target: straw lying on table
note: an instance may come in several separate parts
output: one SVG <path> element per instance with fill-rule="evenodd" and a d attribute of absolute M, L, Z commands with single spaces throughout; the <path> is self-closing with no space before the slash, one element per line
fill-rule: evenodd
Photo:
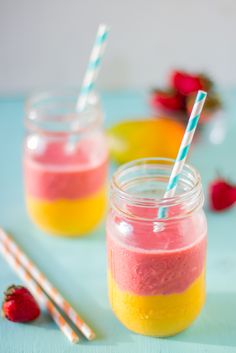
<path fill-rule="evenodd" d="M 0 228 L 0 250 L 5 258 L 22 279 L 23 279 L 32 291 L 37 299 L 44 305 L 45 305 L 47 309 L 60 328 L 73 343 L 77 342 L 79 338 L 73 330 L 53 305 L 52 301 L 58 305 L 58 306 L 76 326 L 87 339 L 91 340 L 95 338 L 95 334 L 92 330 L 81 318 L 78 314 L 51 283 L 47 279 L 44 275 L 19 247 L 8 234 Z M 51 302 L 48 297 L 52 299 Z"/>
<path fill-rule="evenodd" d="M 52 302 L 46 295 L 42 290 L 36 283 L 29 274 L 22 266 L 18 261 L 16 257 L 14 257 L 11 253 L 7 248 L 7 247 L 0 243 L 0 250 L 3 255 L 9 264 L 22 280 L 27 283 L 27 287 L 28 287 L 39 302 L 43 306 L 47 309 L 53 319 L 62 331 L 72 343 L 76 343 L 80 340 L 78 336 L 65 320 Z"/>
<path fill-rule="evenodd" d="M 187 157 L 188 151 L 190 146 L 197 126 L 200 116 L 207 94 L 206 92 L 202 91 L 198 91 L 196 99 L 189 119 L 180 147 L 176 160 L 169 179 L 166 191 L 163 198 L 168 198 L 173 196 L 175 192 L 177 185 L 179 179 L 184 165 Z M 166 211 L 167 211 L 165 207 L 161 207 L 158 212 L 158 217 L 163 219 L 166 215 Z"/>

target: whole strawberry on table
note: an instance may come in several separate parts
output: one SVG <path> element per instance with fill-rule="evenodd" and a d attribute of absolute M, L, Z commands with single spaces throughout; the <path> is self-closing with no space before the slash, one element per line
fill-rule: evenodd
<path fill-rule="evenodd" d="M 21 323 L 32 321 L 36 319 L 40 314 L 40 308 L 38 304 L 30 292 L 26 287 L 13 285 L 8 287 L 4 294 L 4 300 L 2 306 L 2 316 L 10 321 L 17 322 L 23 322 Z"/>
<path fill-rule="evenodd" d="M 236 186 L 225 179 L 221 177 L 219 177 L 212 181 L 209 185 L 208 189 L 209 205 L 211 210 L 217 212 L 223 211 L 230 208 L 234 205 L 236 204 Z"/>

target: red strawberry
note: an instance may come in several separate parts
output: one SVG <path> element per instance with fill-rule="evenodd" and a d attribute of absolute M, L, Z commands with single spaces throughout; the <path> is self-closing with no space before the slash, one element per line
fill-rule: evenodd
<path fill-rule="evenodd" d="M 12 285 L 7 290 L 4 294 L 5 294 L 5 298 L 2 307 L 2 312 L 4 317 L 11 321 L 16 322 L 26 322 L 31 321 L 37 318 L 40 314 L 40 309 L 37 303 L 32 295 L 28 289 L 22 286 L 18 286 Z"/>
<path fill-rule="evenodd" d="M 172 87 L 176 89 L 177 92 L 183 95 L 188 95 L 202 89 L 208 90 L 212 87 L 212 83 L 206 76 L 202 75 L 194 75 L 181 71 L 173 71 L 170 78 L 170 83 Z"/>
<path fill-rule="evenodd" d="M 236 187 L 230 184 L 229 183 L 222 179 L 218 179 L 214 181 L 209 185 L 209 198 L 210 208 L 214 211 L 222 211 L 226 209 L 231 207 L 236 201 Z"/>
<path fill-rule="evenodd" d="M 201 117 L 199 122 L 202 123 L 207 122 L 217 110 L 221 108 L 222 104 L 220 99 L 218 95 L 213 92 L 214 93 L 209 93 L 207 97 Z M 195 101 L 196 95 L 197 94 L 192 94 L 187 97 L 186 104 L 188 114 L 189 116 L 191 112 Z"/>
<path fill-rule="evenodd" d="M 183 111 L 185 108 L 185 97 L 182 96 L 174 90 L 155 90 L 152 92 L 151 99 L 151 106 L 154 108 L 160 108 L 172 111 L 179 111 L 179 110 Z"/>

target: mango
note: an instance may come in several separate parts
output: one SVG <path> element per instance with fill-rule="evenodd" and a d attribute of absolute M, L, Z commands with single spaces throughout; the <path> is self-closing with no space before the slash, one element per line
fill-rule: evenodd
<path fill-rule="evenodd" d="M 125 120 L 111 127 L 107 132 L 111 158 L 118 164 L 122 164 L 135 159 L 147 157 L 157 157 L 176 158 L 180 144 L 184 134 L 184 126 L 179 122 L 167 117 L 162 117 L 158 118 L 144 118 L 136 120 Z"/>

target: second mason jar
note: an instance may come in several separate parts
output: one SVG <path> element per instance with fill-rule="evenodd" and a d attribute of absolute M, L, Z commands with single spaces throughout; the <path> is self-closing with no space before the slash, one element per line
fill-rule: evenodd
<path fill-rule="evenodd" d="M 29 99 L 26 104 L 26 112 L 25 125 L 27 130 L 24 147 L 24 174 L 26 203 L 29 214 L 34 222 L 44 230 L 53 234 L 73 236 L 86 234 L 95 228 L 103 217 L 106 205 L 106 187 L 108 156 L 108 150 L 103 128 L 103 116 L 98 97 L 94 95 L 90 96 L 86 109 L 81 113 L 76 113 L 76 106 L 77 92 L 66 91 L 42 93 Z"/>
<path fill-rule="evenodd" d="M 202 208 L 203 204 L 203 195 L 200 176 L 192 166 L 185 165 L 179 181 L 175 196 L 167 199 L 162 198 L 167 186 L 174 161 L 156 158 L 138 160 L 127 164 L 119 168 L 115 173 L 112 179 L 110 202 L 110 210 L 107 222 L 108 282 L 110 303 L 117 318 L 129 329 L 140 334 L 156 336 L 168 336 L 176 334 L 188 327 L 201 311 L 205 300 L 205 274 L 207 231 L 206 219 Z M 158 211 L 161 207 L 165 209 L 165 218 L 159 218 Z"/>

